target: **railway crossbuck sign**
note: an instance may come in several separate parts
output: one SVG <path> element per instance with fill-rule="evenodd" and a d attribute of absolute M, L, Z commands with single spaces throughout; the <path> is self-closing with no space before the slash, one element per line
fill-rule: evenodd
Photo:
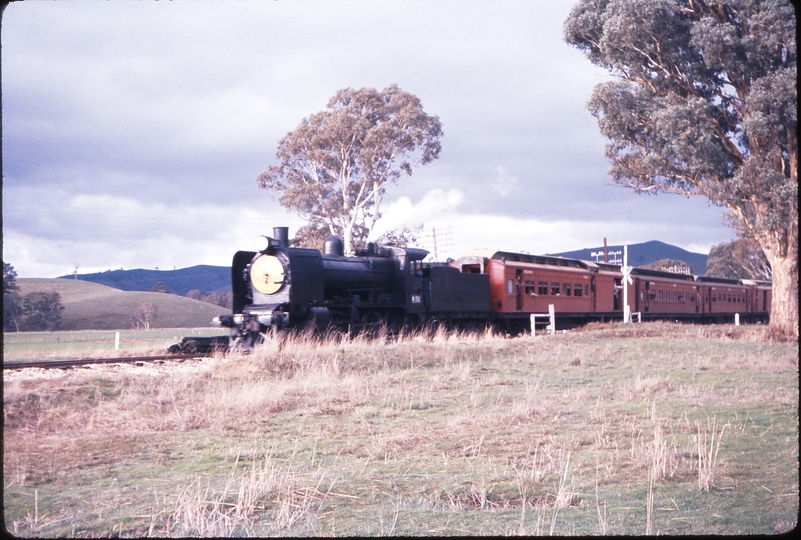
<path fill-rule="evenodd" d="M 627 251 L 627 245 L 624 245 L 624 252 L 623 265 L 621 269 L 623 277 L 623 296 L 624 310 L 623 321 L 626 325 L 631 322 L 631 312 L 628 300 L 628 285 L 634 284 L 630 274 L 632 269 L 632 268 L 628 266 Z"/>

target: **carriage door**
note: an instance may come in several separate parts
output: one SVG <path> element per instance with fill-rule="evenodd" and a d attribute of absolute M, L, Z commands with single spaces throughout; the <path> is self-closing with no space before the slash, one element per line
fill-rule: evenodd
<path fill-rule="evenodd" d="M 592 277 L 590 285 L 590 308 L 592 312 L 596 311 L 596 281 L 594 277 Z"/>
<path fill-rule="evenodd" d="M 695 289 L 696 305 L 696 313 L 699 313 L 703 295 L 702 291 L 697 285 L 693 288 Z"/>
<path fill-rule="evenodd" d="M 649 312 L 649 302 L 650 288 L 651 282 L 645 281 L 645 289 L 643 303 L 643 307 L 645 312 Z"/>
<path fill-rule="evenodd" d="M 522 277 L 523 271 L 517 268 L 515 276 L 515 283 L 516 305 L 516 310 L 520 311 L 523 307 L 522 305 L 523 301 L 522 296 Z"/>

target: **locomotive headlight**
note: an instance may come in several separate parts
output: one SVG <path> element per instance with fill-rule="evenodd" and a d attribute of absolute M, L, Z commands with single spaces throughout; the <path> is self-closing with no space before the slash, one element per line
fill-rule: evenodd
<path fill-rule="evenodd" d="M 261 293 L 271 295 L 279 291 L 283 285 L 285 278 L 285 271 L 283 265 L 277 257 L 270 255 L 264 255 L 259 257 L 252 263 L 250 271 L 250 279 L 254 288 Z"/>
<path fill-rule="evenodd" d="M 265 236 L 260 236 L 255 239 L 254 243 L 254 247 L 255 247 L 257 251 L 262 252 L 266 251 L 270 245 L 270 238 Z"/>

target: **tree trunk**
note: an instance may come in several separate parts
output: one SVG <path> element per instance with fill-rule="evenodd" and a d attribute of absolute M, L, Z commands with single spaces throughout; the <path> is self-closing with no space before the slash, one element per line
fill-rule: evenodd
<path fill-rule="evenodd" d="M 774 253 L 766 254 L 770 261 L 772 269 L 772 297 L 770 311 L 770 328 L 776 332 L 788 336 L 799 337 L 798 267 L 798 253 L 797 244 L 787 251 L 786 257 Z"/>

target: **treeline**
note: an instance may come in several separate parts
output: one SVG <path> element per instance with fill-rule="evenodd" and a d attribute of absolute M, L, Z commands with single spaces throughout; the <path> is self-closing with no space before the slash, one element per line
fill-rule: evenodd
<path fill-rule="evenodd" d="M 17 275 L 12 265 L 3 261 L 3 331 L 27 331 L 56 330 L 60 326 L 64 309 L 58 292 L 33 292 L 23 296 L 18 293 L 20 289 L 16 282 Z"/>
<path fill-rule="evenodd" d="M 226 294 L 221 294 L 216 292 L 212 292 L 204 295 L 201 291 L 197 289 L 189 290 L 184 297 L 201 301 L 220 306 L 225 308 L 232 309 L 233 303 L 233 294 L 230 292 Z M 155 286 L 151 288 L 149 292 L 170 293 L 170 291 L 166 284 L 162 282 L 158 282 Z"/>
<path fill-rule="evenodd" d="M 232 292 L 224 294 L 213 292 L 207 295 L 203 295 L 199 290 L 195 289 L 187 292 L 185 297 L 196 300 L 198 300 L 230 309 L 233 307 L 233 296 Z"/>

